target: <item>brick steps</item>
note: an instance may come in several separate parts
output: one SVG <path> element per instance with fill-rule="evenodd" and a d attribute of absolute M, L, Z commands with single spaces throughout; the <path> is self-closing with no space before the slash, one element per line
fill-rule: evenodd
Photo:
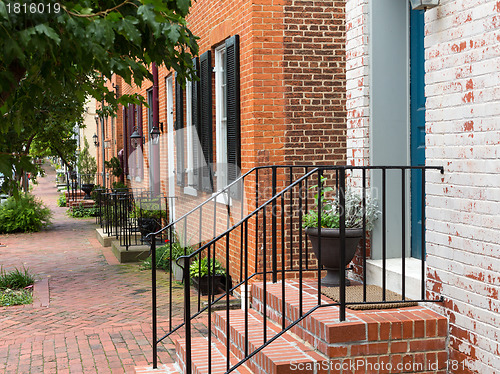
<path fill-rule="evenodd" d="M 208 338 L 198 337 L 196 338 L 192 338 L 192 358 L 191 356 L 192 370 L 192 374 L 206 374 L 209 372 L 208 367 L 208 353 L 207 349 L 208 345 Z M 213 338 L 210 350 L 211 350 L 211 373 L 214 374 L 225 373 L 227 370 L 226 350 L 223 344 L 215 338 Z M 177 361 L 183 373 L 185 372 L 185 343 L 184 339 L 175 341 L 177 356 Z M 244 365 L 242 365 L 232 373 L 249 374 L 255 374 Z M 231 367 L 240 361 L 232 353 L 230 359 Z"/>
<path fill-rule="evenodd" d="M 321 307 L 257 354 L 233 372 L 263 374 L 322 373 L 342 372 L 346 367 L 358 372 L 383 373 L 388 372 L 445 373 L 447 362 L 446 342 L 448 330 L 447 319 L 423 306 L 377 310 L 346 310 L 346 322 L 340 322 L 337 306 Z M 229 310 L 229 320 L 225 310 L 212 312 L 212 340 L 210 349 L 212 356 L 212 374 L 225 373 L 227 368 L 227 325 L 229 325 L 230 368 L 244 358 L 245 346 L 245 312 L 241 310 Z M 263 344 L 263 283 L 253 283 L 251 308 L 248 312 L 248 352 L 252 353 Z M 266 289 L 267 309 L 267 341 L 281 331 L 282 307 L 282 284 L 268 284 Z M 208 339 L 204 337 L 192 338 L 192 361 L 193 373 L 202 374 L 208 373 Z M 299 318 L 299 290 L 297 281 L 287 280 L 285 287 L 286 300 L 285 307 L 286 324 Z M 302 291 L 304 313 L 317 304 L 316 280 L 305 280 Z M 183 373 L 185 369 L 185 342 L 183 338 L 175 342 L 179 367 Z M 327 297 L 322 297 L 322 303 L 332 303 Z"/>
<path fill-rule="evenodd" d="M 264 374 L 280 374 L 292 372 L 292 363 L 300 363 L 304 365 L 312 364 L 326 360 L 326 357 L 319 354 L 311 347 L 306 345 L 303 341 L 298 340 L 289 333 L 285 333 L 260 352 L 247 362 L 248 367 L 255 373 Z M 244 358 L 245 336 L 245 313 L 241 310 L 231 310 L 229 319 L 230 333 L 231 352 L 240 359 Z M 263 317 L 253 310 L 249 310 L 248 323 L 248 353 L 253 352 L 263 344 L 264 329 L 263 328 Z M 216 335 L 223 344 L 226 345 L 227 321 L 227 317 L 226 312 L 214 312 L 214 330 Z M 266 335 L 268 340 L 278 334 L 282 329 L 270 321 L 267 321 Z"/>
<path fill-rule="evenodd" d="M 346 322 L 339 322 L 337 306 L 319 308 L 291 331 L 330 358 L 343 362 L 347 360 L 364 360 L 368 358 L 375 360 L 387 359 L 394 363 L 410 361 L 414 363 L 434 363 L 438 371 L 446 368 L 446 357 L 447 319 L 423 306 L 377 310 L 346 310 Z M 267 316 L 274 321 L 281 324 L 282 314 L 282 298 L 281 283 L 267 285 Z M 299 312 L 298 290 L 297 283 L 293 281 L 288 281 L 285 289 L 286 299 L 286 324 L 298 318 Z M 314 280 L 305 284 L 302 293 L 305 313 L 317 303 L 317 290 L 314 286 Z M 252 307 L 261 312 L 263 308 L 263 288 L 261 283 L 254 283 L 252 287 Z M 427 372 L 425 366 L 412 368 L 413 372 Z M 323 297 L 323 302 L 330 302 L 327 298 Z"/>

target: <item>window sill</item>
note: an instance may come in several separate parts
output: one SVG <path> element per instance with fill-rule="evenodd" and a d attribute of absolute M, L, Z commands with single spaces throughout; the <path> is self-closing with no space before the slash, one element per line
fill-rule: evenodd
<path fill-rule="evenodd" d="M 217 193 L 213 193 L 212 196 L 213 197 L 217 195 L 216 200 L 216 202 L 222 204 L 230 206 L 232 206 L 232 202 L 227 193 L 227 192 L 222 193 L 216 192 Z"/>
<path fill-rule="evenodd" d="M 408 298 L 417 300 L 421 299 L 421 260 L 413 258 L 405 258 L 406 294 Z M 402 258 L 386 259 L 386 288 L 392 291 L 401 294 L 402 290 Z M 367 283 L 376 285 L 382 287 L 382 260 L 373 260 L 367 259 Z"/>
<path fill-rule="evenodd" d="M 192 196 L 197 197 L 198 194 L 196 189 L 188 186 L 184 188 L 184 194 Z"/>

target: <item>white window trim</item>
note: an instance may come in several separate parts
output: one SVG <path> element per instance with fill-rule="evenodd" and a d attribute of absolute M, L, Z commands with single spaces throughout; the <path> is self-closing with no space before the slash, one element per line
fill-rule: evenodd
<path fill-rule="evenodd" d="M 227 155 L 227 119 L 225 107 L 224 92 L 224 57 L 226 52 L 225 43 L 215 49 L 215 65 L 214 69 L 215 73 L 215 87 L 216 109 L 216 174 L 217 191 L 221 190 L 227 186 L 227 164 L 228 160 Z M 227 199 L 222 198 L 220 202 L 218 197 L 217 202 L 226 203 Z"/>
<path fill-rule="evenodd" d="M 197 196 L 197 190 L 192 187 L 194 183 L 194 159 L 193 155 L 195 151 L 193 148 L 193 141 L 194 133 L 192 119 L 192 81 L 186 80 L 186 122 L 187 162 L 187 167 L 186 171 L 187 177 L 187 184 L 184 188 L 184 194 L 193 196 Z"/>

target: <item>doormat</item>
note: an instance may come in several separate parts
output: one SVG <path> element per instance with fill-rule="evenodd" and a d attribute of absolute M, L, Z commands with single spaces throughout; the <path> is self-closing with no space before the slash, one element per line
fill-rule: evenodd
<path fill-rule="evenodd" d="M 353 310 L 384 309 L 407 307 L 418 305 L 418 302 L 414 301 L 398 302 L 400 303 L 394 302 L 388 303 L 382 302 L 382 288 L 375 285 L 366 285 L 366 302 L 377 302 L 373 304 L 363 304 L 363 285 L 355 285 L 346 287 L 346 302 L 360 302 L 360 304 L 355 304 L 347 305 L 346 307 Z M 322 294 L 328 297 L 336 302 L 340 302 L 340 298 L 339 293 L 340 287 L 322 287 Z M 386 289 L 386 301 L 401 301 L 402 297 L 400 294 Z M 411 299 L 405 298 L 406 301 Z"/>

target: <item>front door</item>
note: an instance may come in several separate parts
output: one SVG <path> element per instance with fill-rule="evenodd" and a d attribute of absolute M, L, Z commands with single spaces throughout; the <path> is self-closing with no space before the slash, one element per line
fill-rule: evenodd
<path fill-rule="evenodd" d="M 410 139 L 410 153 L 412 166 L 421 166 L 425 165 L 425 89 L 424 74 L 425 70 L 424 41 L 424 11 L 410 10 L 410 106 L 411 116 Z M 411 256 L 422 259 L 422 242 L 426 239 L 422 237 L 422 224 L 425 219 L 422 213 L 422 200 L 421 187 L 422 179 L 420 170 L 416 170 L 411 173 Z"/>

